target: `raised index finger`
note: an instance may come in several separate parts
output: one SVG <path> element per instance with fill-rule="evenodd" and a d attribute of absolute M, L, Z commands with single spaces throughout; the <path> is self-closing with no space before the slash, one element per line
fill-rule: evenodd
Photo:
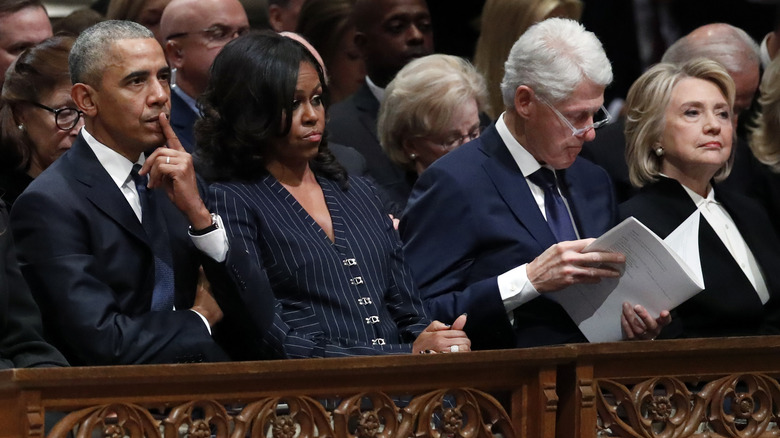
<path fill-rule="evenodd" d="M 171 149 L 179 151 L 185 152 L 185 150 L 181 144 L 178 138 L 172 128 L 168 117 L 165 113 L 161 113 L 159 117 L 159 122 L 166 140 L 167 146 Z"/>

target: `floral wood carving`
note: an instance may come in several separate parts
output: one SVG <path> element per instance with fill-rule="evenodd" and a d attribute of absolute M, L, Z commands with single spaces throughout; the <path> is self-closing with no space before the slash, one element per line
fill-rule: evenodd
<path fill-rule="evenodd" d="M 70 413 L 56 424 L 49 434 L 48 438 L 63 438 L 68 437 L 70 432 L 78 425 L 78 430 L 74 438 L 90 438 L 97 436 L 108 438 L 141 437 L 155 438 L 161 436 L 157 421 L 150 415 L 146 408 L 134 404 L 124 403 L 116 403 L 87 408 Z"/>
<path fill-rule="evenodd" d="M 187 425 L 187 436 L 191 438 L 209 438 L 214 434 L 219 437 L 227 437 L 229 429 L 230 419 L 224 407 L 220 404 L 216 402 L 208 400 L 202 401 L 194 401 L 175 407 L 163 422 L 164 428 L 164 436 L 169 437 L 177 436 L 183 425 Z"/>
<path fill-rule="evenodd" d="M 390 438 L 403 435 L 395 435 L 399 427 L 398 409 L 392 399 L 384 394 L 376 392 L 361 393 L 343 400 L 334 412 L 334 430 L 337 437 L 344 438 Z M 354 425 L 354 430 L 350 430 L 350 424 Z"/>
<path fill-rule="evenodd" d="M 615 436 L 650 438 L 681 438 L 695 436 L 710 436 L 709 431 L 713 431 L 720 436 L 740 438 L 762 437 L 772 423 L 776 424 L 779 414 L 777 405 L 780 401 L 780 387 L 776 380 L 760 374 L 738 374 L 724 377 L 710 382 L 697 392 L 692 392 L 683 380 L 669 377 L 654 378 L 636 384 L 631 388 L 617 382 L 605 379 L 597 381 L 597 406 L 604 433 Z"/>
<path fill-rule="evenodd" d="M 508 415 L 502 406 L 489 394 L 473 389 L 451 389 L 433 391 L 414 398 L 409 405 L 402 410 L 402 420 L 397 436 L 401 437 L 416 436 L 456 438 L 454 437 L 483 438 L 492 437 L 499 433 L 508 438 L 517 436 Z"/>
<path fill-rule="evenodd" d="M 296 397 L 274 398 L 266 399 L 247 405 L 234 420 L 234 430 L 232 436 L 238 438 L 249 436 L 254 437 L 266 437 L 270 429 L 272 438 L 307 438 L 311 437 L 330 438 L 335 437 L 331 428 L 329 415 L 318 401 L 309 397 Z M 286 406 L 286 411 L 281 411 L 280 406 Z"/>

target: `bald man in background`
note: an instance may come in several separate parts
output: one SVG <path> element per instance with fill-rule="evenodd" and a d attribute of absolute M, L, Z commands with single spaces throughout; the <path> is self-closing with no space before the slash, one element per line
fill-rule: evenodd
<path fill-rule="evenodd" d="M 175 84 L 171 90 L 171 124 L 177 136 L 186 150 L 191 153 L 195 150 L 193 126 L 200 115 L 195 102 L 205 90 L 209 74 L 209 70 L 216 56 L 226 44 L 249 30 L 249 22 L 243 6 L 238 0 L 173 0 L 165 9 L 161 18 L 160 28 L 165 42 L 164 46 L 166 57 L 170 66 L 176 69 Z"/>

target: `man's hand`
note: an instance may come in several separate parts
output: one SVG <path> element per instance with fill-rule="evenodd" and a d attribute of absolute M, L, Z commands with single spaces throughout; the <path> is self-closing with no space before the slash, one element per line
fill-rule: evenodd
<path fill-rule="evenodd" d="M 223 313 L 216 301 L 211 293 L 211 288 L 210 283 L 206 277 L 202 266 L 199 270 L 198 281 L 195 299 L 192 309 L 204 317 L 205 317 L 211 328 L 223 318 Z"/>
<path fill-rule="evenodd" d="M 529 281 L 539 293 L 556 291 L 573 284 L 586 283 L 598 283 L 603 278 L 620 277 L 620 272 L 607 264 L 625 264 L 625 257 L 622 253 L 604 252 L 597 251 L 585 253 L 581 251 L 596 239 L 583 239 L 557 243 L 546 250 L 539 256 L 526 266 L 526 270 Z"/>
<path fill-rule="evenodd" d="M 632 306 L 629 302 L 624 302 L 621 315 L 621 326 L 625 340 L 654 340 L 660 333 L 663 328 L 670 323 L 672 319 L 668 310 L 662 311 L 657 319 L 654 319 L 644 307 L 640 305 Z"/>
<path fill-rule="evenodd" d="M 159 147 L 147 158 L 139 174 L 143 175 L 149 173 L 149 188 L 162 187 L 176 207 L 186 215 L 193 229 L 199 230 L 208 227 L 212 222 L 211 215 L 199 195 L 196 177 L 191 155 L 184 149 L 175 134 L 166 115 L 162 112 L 159 117 L 159 122 L 167 141 L 167 147 Z"/>
<path fill-rule="evenodd" d="M 413 345 L 413 353 L 438 353 L 459 352 L 470 351 L 471 342 L 463 330 L 467 318 L 465 313 L 456 319 L 451 326 L 449 326 L 438 321 L 434 321 L 418 336 Z"/>

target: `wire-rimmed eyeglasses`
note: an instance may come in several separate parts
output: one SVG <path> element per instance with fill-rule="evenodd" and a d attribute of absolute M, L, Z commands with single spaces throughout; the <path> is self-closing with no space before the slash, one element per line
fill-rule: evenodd
<path fill-rule="evenodd" d="M 459 133 L 453 135 L 443 140 L 428 140 L 432 143 L 437 145 L 445 150 L 450 150 L 460 146 L 479 137 L 483 129 L 479 126 L 464 135 Z"/>
<path fill-rule="evenodd" d="M 55 118 L 55 123 L 58 129 L 66 131 L 73 129 L 78 124 L 79 120 L 83 115 L 83 111 L 70 107 L 66 107 L 58 109 L 54 109 L 45 105 L 35 102 L 30 102 L 32 105 L 48 111 L 54 114 Z"/>
<path fill-rule="evenodd" d="M 547 100 L 537 95 L 538 100 L 543 103 L 551 109 L 561 121 L 565 125 L 571 130 L 573 136 L 578 137 L 583 135 L 592 129 L 597 129 L 610 122 L 611 116 L 603 104 L 590 118 L 593 120 L 593 123 L 579 128 L 575 127 L 568 119 Z"/>
<path fill-rule="evenodd" d="M 167 40 L 189 36 L 189 35 L 198 33 L 204 35 L 209 42 L 221 44 L 228 42 L 234 38 L 245 34 L 251 29 L 247 26 L 235 27 L 220 24 L 216 24 L 207 28 L 189 32 L 174 33 L 166 37 Z"/>

